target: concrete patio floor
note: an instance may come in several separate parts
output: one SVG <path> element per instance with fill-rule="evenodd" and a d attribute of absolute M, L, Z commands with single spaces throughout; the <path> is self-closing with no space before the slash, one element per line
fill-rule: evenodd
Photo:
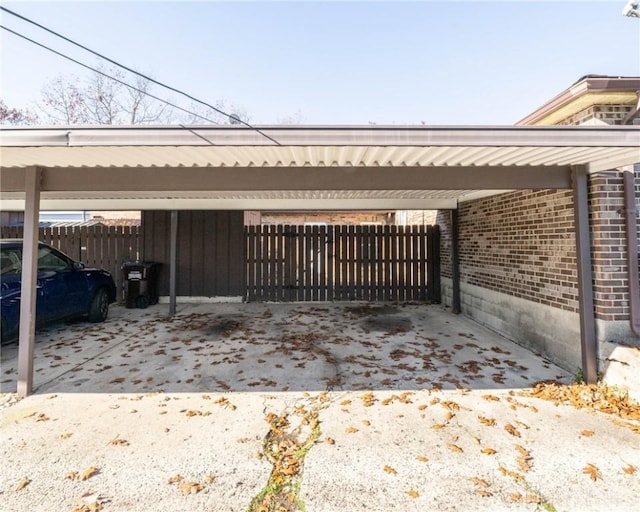
<path fill-rule="evenodd" d="M 9 405 L 10 392 L 15 389 L 15 345 L 2 349 L 2 386 L 4 405 L 0 407 L 0 500 L 2 511 L 218 511 L 263 510 L 306 511 L 538 511 L 635 511 L 640 493 L 640 422 L 618 415 L 609 415 L 530 397 L 529 389 L 538 380 L 571 381 L 569 373 L 461 316 L 453 316 L 438 306 L 344 304 L 212 304 L 180 306 L 177 317 L 166 317 L 166 305 L 137 311 L 115 307 L 106 324 L 56 326 L 38 334 L 36 349 L 36 395 Z M 290 475 L 292 492 L 276 497 L 275 490 Z"/>
<path fill-rule="evenodd" d="M 125 392 L 296 391 L 387 389 L 458 388 L 499 389 L 528 387 L 537 381 L 571 379 L 567 372 L 461 315 L 453 315 L 441 306 L 348 304 L 224 304 L 180 305 L 178 316 L 168 317 L 166 304 L 141 310 L 113 307 L 108 321 L 103 324 L 58 325 L 38 333 L 36 342 L 34 387 L 36 392 Z M 0 391 L 15 391 L 18 347 L 15 343 L 3 347 Z"/>

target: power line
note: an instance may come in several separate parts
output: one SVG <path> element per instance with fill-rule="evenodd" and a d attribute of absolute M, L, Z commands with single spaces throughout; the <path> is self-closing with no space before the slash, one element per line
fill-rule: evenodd
<path fill-rule="evenodd" d="M 179 106 L 129 84 L 100 70 L 83 63 L 75 59 L 53 49 L 49 47 L 0 24 L 0 28 L 9 32 L 34 44 L 72 62 L 112 80 L 134 90 L 182 111 L 191 115 L 193 115 L 212 123 L 217 124 L 216 122 L 198 114 L 185 109 Z"/>
<path fill-rule="evenodd" d="M 124 65 L 69 38 L 30 19 L 0 5 L 0 10 L 8 13 L 76 46 L 112 64 L 168 90 L 179 94 L 195 102 L 203 105 L 226 117 L 251 129 L 273 142 L 277 145 L 281 145 L 278 141 L 263 132 L 259 129 L 244 121 L 238 117 L 228 113 L 183 91 L 165 84 Z M 28 38 L 3 26 L 0 26 L 4 29 L 29 41 L 87 68 L 100 73 L 109 78 L 122 82 L 110 76 L 100 72 L 65 55 Z M 123 84 L 137 90 L 142 93 L 173 106 L 170 102 L 163 100 L 129 85 Z M 211 122 L 207 118 L 186 110 L 180 107 L 176 107 L 181 110 Z"/>

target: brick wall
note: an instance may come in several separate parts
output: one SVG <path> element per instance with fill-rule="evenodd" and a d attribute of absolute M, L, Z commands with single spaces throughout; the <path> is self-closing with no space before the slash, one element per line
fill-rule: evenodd
<path fill-rule="evenodd" d="M 365 223 L 378 223 L 391 225 L 395 224 L 395 212 L 329 212 L 262 212 L 261 217 L 261 223 L 264 225 L 270 225 L 277 224 L 302 225 L 305 223 L 321 223 L 341 225 L 359 225 Z"/>
<path fill-rule="evenodd" d="M 594 279 L 594 301 L 596 318 L 608 321 L 629 320 L 629 301 L 627 263 L 623 186 L 622 173 L 617 173 L 602 173 L 591 177 L 589 191 L 591 236 Z M 640 169 L 635 174 L 637 210 L 640 210 Z M 640 221 L 636 218 L 637 240 L 640 249 Z"/>
<path fill-rule="evenodd" d="M 437 218 L 438 210 L 406 210 L 406 225 L 433 225 L 437 223 Z"/>
<path fill-rule="evenodd" d="M 463 282 L 568 311 L 577 312 L 577 279 L 572 200 L 571 191 L 542 190 L 538 191 L 527 190 L 514 192 L 462 203 L 459 208 L 459 246 L 460 278 Z M 441 226 L 443 244 L 450 244 L 449 226 Z M 443 262 L 442 268 L 449 278 L 451 271 L 450 261 Z M 442 255 L 448 254 L 450 250 L 443 246 Z"/>

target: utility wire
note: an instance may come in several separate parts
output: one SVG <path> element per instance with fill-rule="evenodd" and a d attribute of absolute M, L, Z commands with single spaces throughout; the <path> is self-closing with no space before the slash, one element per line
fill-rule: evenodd
<path fill-rule="evenodd" d="M 12 30 L 0 24 L 0 28 L 26 40 L 51 52 L 72 62 L 112 80 L 134 90 L 182 111 L 191 115 L 196 116 L 211 123 L 216 124 L 216 122 L 198 114 L 185 109 L 179 106 L 129 84 L 98 69 L 92 67 L 68 56 L 30 38 Z"/>
<path fill-rule="evenodd" d="M 201 104 L 234 121 L 244 125 L 260 134 L 277 145 L 281 145 L 278 141 L 263 132 L 259 129 L 233 115 L 229 114 L 218 108 L 191 95 L 154 79 L 139 72 L 103 55 L 63 35 L 40 24 L 7 8 L 0 6 L 0 10 L 12 15 L 76 46 L 127 71 L 164 88 L 184 96 L 197 103 Z M 94 71 L 96 70 L 73 59 L 51 49 L 3 26 L 1 27 L 29 41 Z M 171 105 L 169 102 L 156 97 L 143 91 L 139 91 L 154 98 Z M 103 73 L 100 73 L 117 81 L 119 81 Z M 186 112 L 193 114 L 193 113 L 177 107 Z M 202 116 L 195 114 L 199 117 L 206 119 Z"/>

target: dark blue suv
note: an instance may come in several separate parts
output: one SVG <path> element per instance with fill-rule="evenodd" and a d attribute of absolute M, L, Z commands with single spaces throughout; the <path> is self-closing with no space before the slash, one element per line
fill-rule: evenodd
<path fill-rule="evenodd" d="M 103 270 L 85 268 L 83 264 L 74 260 L 60 251 L 45 244 L 39 242 L 37 255 L 38 263 L 36 309 L 37 326 L 63 319 L 86 316 L 90 322 L 100 322 L 105 320 L 108 314 L 109 306 L 116 298 L 116 289 L 114 281 L 110 273 Z M 1 336 L 2 342 L 18 336 L 20 308 L 22 253 L 23 240 L 0 240 L 0 268 Z"/>

